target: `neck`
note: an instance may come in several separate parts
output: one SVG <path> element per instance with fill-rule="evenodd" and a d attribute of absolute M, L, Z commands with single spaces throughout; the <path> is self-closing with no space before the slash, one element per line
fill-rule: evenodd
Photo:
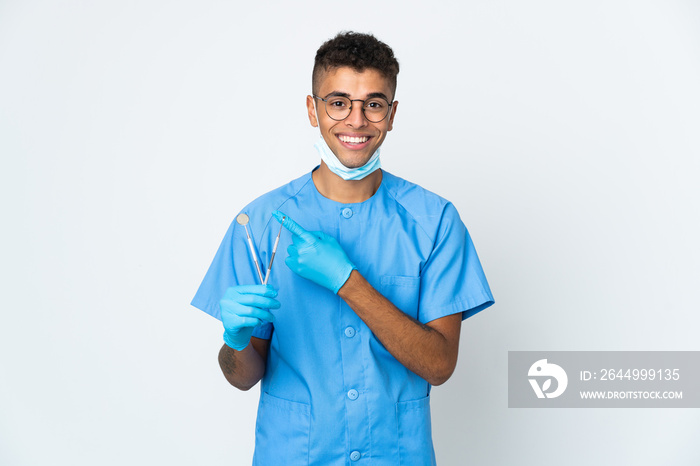
<path fill-rule="evenodd" d="M 325 162 L 321 161 L 320 167 L 312 173 L 312 179 L 319 193 L 325 197 L 334 201 L 342 203 L 357 203 L 364 202 L 375 194 L 381 184 L 382 178 L 382 170 L 379 169 L 371 173 L 361 180 L 344 180 L 329 169 Z"/>

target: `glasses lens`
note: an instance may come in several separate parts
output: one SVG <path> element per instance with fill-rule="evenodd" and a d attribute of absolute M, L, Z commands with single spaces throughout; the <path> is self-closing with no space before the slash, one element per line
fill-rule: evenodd
<path fill-rule="evenodd" d="M 365 101 L 364 106 L 364 114 L 368 121 L 372 122 L 377 123 L 381 121 L 387 116 L 389 109 L 389 103 L 385 100 L 381 98 L 373 98 Z"/>
<path fill-rule="evenodd" d="M 342 120 L 346 118 L 350 113 L 351 105 L 351 101 L 347 98 L 338 96 L 334 96 L 327 99 L 325 103 L 326 111 L 329 117 L 335 120 Z"/>

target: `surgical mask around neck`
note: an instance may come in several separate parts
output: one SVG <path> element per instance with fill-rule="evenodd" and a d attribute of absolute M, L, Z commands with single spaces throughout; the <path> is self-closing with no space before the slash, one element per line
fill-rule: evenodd
<path fill-rule="evenodd" d="M 364 178 L 381 167 L 381 163 L 379 158 L 380 154 L 380 148 L 377 149 L 367 163 L 361 167 L 355 168 L 348 168 L 342 164 L 329 147 L 322 135 L 320 135 L 320 140 L 314 146 L 325 163 L 331 171 L 345 180 L 360 180 Z M 319 120 L 315 100 L 314 102 L 314 109 L 316 113 L 317 122 Z"/>

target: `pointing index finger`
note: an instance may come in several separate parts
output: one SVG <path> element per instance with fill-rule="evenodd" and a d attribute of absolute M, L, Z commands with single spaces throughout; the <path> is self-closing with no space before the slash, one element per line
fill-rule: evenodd
<path fill-rule="evenodd" d="M 274 211 L 272 215 L 277 220 L 288 230 L 293 234 L 299 237 L 305 241 L 312 242 L 316 240 L 316 238 L 293 220 L 287 215 L 279 211 Z"/>

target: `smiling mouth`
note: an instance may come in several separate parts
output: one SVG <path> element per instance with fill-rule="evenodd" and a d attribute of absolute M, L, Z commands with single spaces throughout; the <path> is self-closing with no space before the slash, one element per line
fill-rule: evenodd
<path fill-rule="evenodd" d="M 343 142 L 347 144 L 353 145 L 357 145 L 362 144 L 366 142 L 371 138 L 367 136 L 361 137 L 355 137 L 340 135 L 338 135 L 338 139 Z"/>

